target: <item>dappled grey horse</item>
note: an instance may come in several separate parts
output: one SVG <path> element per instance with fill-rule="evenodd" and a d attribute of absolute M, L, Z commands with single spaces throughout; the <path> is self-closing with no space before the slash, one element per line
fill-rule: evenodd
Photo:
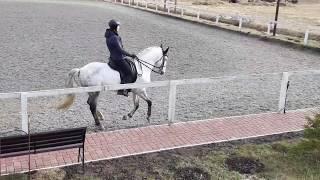
<path fill-rule="evenodd" d="M 75 87 L 75 85 L 82 87 L 97 86 L 105 85 L 120 84 L 121 81 L 119 72 L 114 70 L 106 63 L 93 62 L 86 65 L 81 68 L 75 68 L 70 71 L 67 78 L 66 87 L 69 88 Z M 138 72 L 137 83 L 146 83 L 151 82 L 151 72 L 155 72 L 159 74 L 164 74 L 166 70 L 166 66 L 168 58 L 167 54 L 168 54 L 169 47 L 164 50 L 162 46 L 158 47 L 151 47 L 147 48 L 140 52 L 137 56 L 138 58 L 134 59 L 134 63 Z M 152 103 L 146 92 L 146 88 L 139 88 L 135 89 L 132 89 L 133 96 L 134 106 L 133 110 L 126 115 L 124 115 L 123 119 L 131 118 L 139 107 L 139 97 L 146 101 L 148 105 L 147 118 L 148 122 L 150 122 L 151 110 Z M 101 112 L 97 110 L 97 102 L 100 92 L 91 92 L 87 101 L 90 107 L 91 112 L 95 121 L 95 125 L 99 127 L 102 131 L 105 127 L 99 121 L 104 119 L 104 118 Z M 75 94 L 69 94 L 65 99 L 58 107 L 58 109 L 68 109 L 73 103 L 75 98 Z"/>

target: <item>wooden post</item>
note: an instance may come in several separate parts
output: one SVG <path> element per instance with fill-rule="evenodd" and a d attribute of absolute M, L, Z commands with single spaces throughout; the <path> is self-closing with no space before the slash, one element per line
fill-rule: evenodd
<path fill-rule="evenodd" d="M 267 28 L 267 34 L 270 35 L 271 33 L 271 29 L 272 23 L 270 21 L 267 25 L 268 30 Z"/>
<path fill-rule="evenodd" d="M 29 133 L 28 120 L 28 107 L 27 109 L 28 104 L 28 100 L 26 95 L 27 94 L 22 92 L 21 95 L 20 99 L 21 101 L 21 126 L 22 131 L 27 132 L 25 133 Z"/>
<path fill-rule="evenodd" d="M 167 0 L 164 0 L 164 12 L 166 10 L 167 4 Z"/>
<path fill-rule="evenodd" d="M 309 28 L 307 31 L 306 29 L 304 40 L 304 45 L 306 46 L 308 42 L 309 32 Z"/>
<path fill-rule="evenodd" d="M 219 23 L 220 15 L 218 15 L 217 17 L 216 15 L 216 19 L 215 23 L 218 24 Z"/>
<path fill-rule="evenodd" d="M 177 0 L 175 0 L 174 5 L 175 5 L 174 12 L 176 13 Z"/>
<path fill-rule="evenodd" d="M 170 81 L 169 92 L 169 101 L 168 118 L 168 125 L 170 125 L 174 122 L 175 118 L 175 112 L 176 96 L 176 89 L 177 83 L 176 85 L 175 81 Z"/>
<path fill-rule="evenodd" d="M 243 28 L 242 27 L 243 18 L 241 17 L 240 16 L 239 23 L 239 29 Z"/>

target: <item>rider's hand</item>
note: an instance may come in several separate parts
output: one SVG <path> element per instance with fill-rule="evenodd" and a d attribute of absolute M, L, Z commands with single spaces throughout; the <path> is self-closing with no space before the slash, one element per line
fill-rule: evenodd
<path fill-rule="evenodd" d="M 135 59 L 138 58 L 136 54 L 132 54 L 131 57 Z"/>

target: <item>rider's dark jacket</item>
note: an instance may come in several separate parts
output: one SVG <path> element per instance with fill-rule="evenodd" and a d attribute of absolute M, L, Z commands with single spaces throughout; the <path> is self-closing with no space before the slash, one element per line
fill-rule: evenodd
<path fill-rule="evenodd" d="M 118 61 L 125 60 L 123 59 L 127 56 L 129 56 L 131 57 L 132 55 L 124 50 L 123 47 L 121 38 L 116 32 L 109 29 L 107 29 L 105 33 L 106 43 L 108 48 L 110 52 L 110 58 L 114 61 Z"/>

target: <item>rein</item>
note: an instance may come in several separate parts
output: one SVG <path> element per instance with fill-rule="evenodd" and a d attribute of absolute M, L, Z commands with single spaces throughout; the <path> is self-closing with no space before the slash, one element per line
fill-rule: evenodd
<path fill-rule="evenodd" d="M 141 64 L 148 68 L 149 69 L 153 72 L 154 72 L 161 75 L 161 73 L 157 71 L 153 70 L 153 68 L 158 68 L 160 70 L 164 68 L 164 61 L 160 67 L 153 65 L 145 61 L 140 59 L 137 57 L 136 59 L 140 64 L 141 67 Z M 160 59 L 156 61 L 156 63 L 163 59 L 165 55 L 163 55 Z"/>

